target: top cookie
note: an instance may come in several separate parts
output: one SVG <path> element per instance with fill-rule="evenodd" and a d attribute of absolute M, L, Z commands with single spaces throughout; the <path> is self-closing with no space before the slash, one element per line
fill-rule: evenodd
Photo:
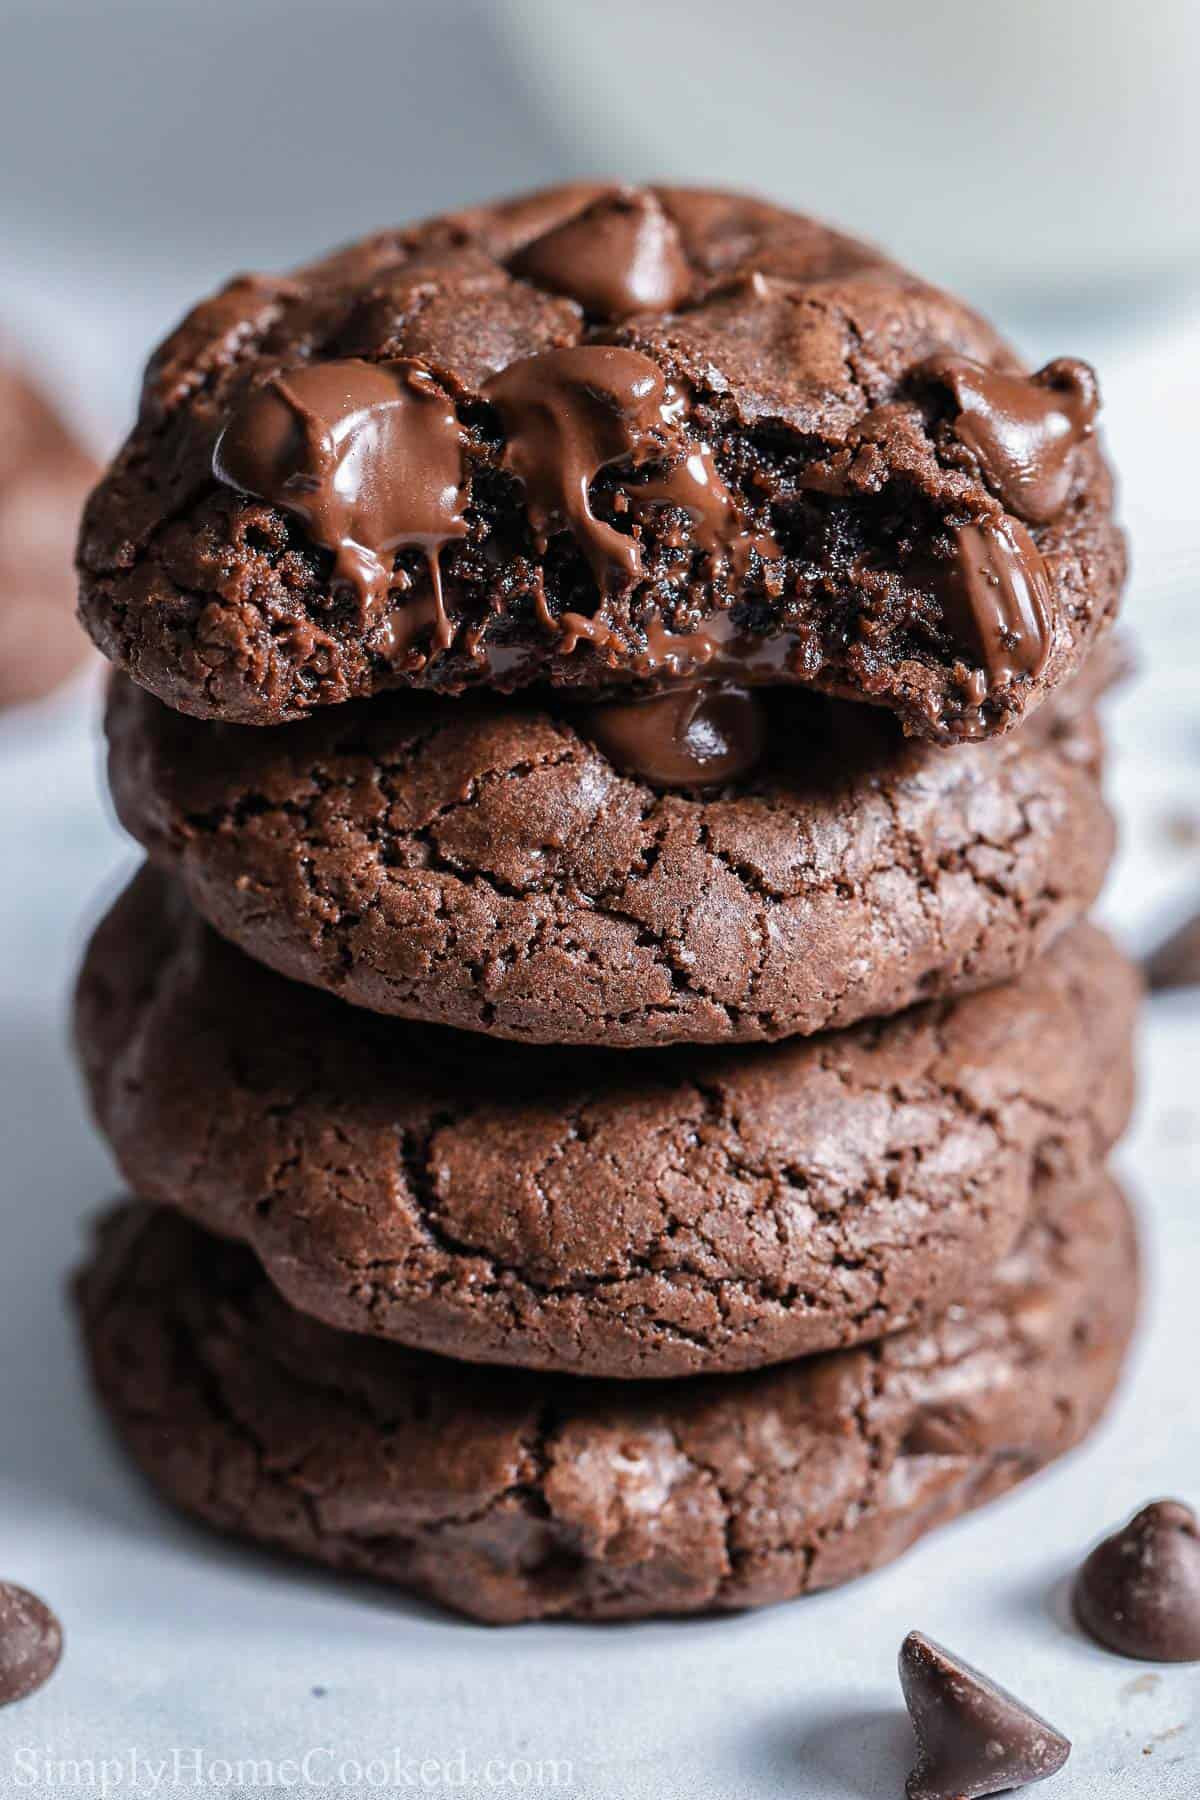
<path fill-rule="evenodd" d="M 200 305 L 150 359 L 136 428 L 87 506 L 80 543 L 81 615 L 103 652 L 171 706 L 198 716 L 265 725 L 391 687 L 515 689 L 538 681 L 592 690 L 697 678 L 809 685 L 890 708 L 914 734 L 948 741 L 1006 730 L 1069 671 L 1115 611 L 1124 570 L 1123 541 L 1111 518 L 1111 480 L 1095 440 L 1096 382 L 1087 365 L 1061 359 L 1029 377 L 985 321 L 867 248 L 801 216 L 750 198 L 692 190 L 572 186 L 384 232 L 286 277 L 243 276 Z"/>

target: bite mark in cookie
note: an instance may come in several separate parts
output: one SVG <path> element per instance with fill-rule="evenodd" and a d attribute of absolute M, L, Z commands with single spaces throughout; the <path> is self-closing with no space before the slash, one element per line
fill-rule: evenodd
<path fill-rule="evenodd" d="M 544 683 L 586 692 L 660 685 L 717 658 L 721 680 L 814 687 L 884 706 L 912 733 L 949 742 L 1006 730 L 1069 672 L 1114 615 L 1124 570 L 1123 542 L 1111 518 L 1111 483 L 1092 432 L 1095 382 L 1084 366 L 1060 361 L 1029 378 L 983 320 L 868 249 L 795 214 L 743 197 L 674 190 L 579 187 L 445 217 L 372 238 L 283 279 L 243 279 L 195 311 L 150 363 L 139 423 L 91 503 L 80 543 L 83 616 L 102 648 L 153 693 L 198 716 L 264 725 L 391 687 L 514 689 Z M 443 440 L 463 440 L 455 532 L 436 553 L 403 532 L 374 552 L 369 609 L 345 591 L 345 551 L 236 472 L 212 447 L 257 391 L 313 380 L 354 360 L 414 369 L 453 410 Z"/>

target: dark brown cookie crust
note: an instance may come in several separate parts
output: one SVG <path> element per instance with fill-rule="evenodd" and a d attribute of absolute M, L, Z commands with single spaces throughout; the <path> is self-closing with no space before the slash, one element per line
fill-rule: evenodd
<path fill-rule="evenodd" d="M 663 1053 L 654 1059 L 523 1047 L 500 1054 L 485 1040 L 364 1017 L 254 966 L 204 927 L 162 877 L 147 869 L 99 929 L 80 980 L 76 1033 L 94 1107 L 127 1180 L 144 1198 L 181 1208 L 211 1230 L 248 1242 L 291 1303 L 331 1324 L 465 1359 L 628 1378 L 745 1368 L 877 1337 L 969 1292 L 1010 1248 L 1027 1219 L 1036 1181 L 1076 1182 L 1102 1160 L 1128 1118 L 1136 974 L 1099 933 L 1082 927 L 1016 984 L 956 1002 L 935 1002 L 893 1021 L 769 1049 Z"/>
<path fill-rule="evenodd" d="M 1007 516 L 974 455 L 950 430 L 947 394 L 916 374 L 928 357 L 954 352 L 1006 371 L 1019 366 L 989 326 L 954 299 L 916 280 L 871 250 L 800 216 L 746 197 L 659 188 L 639 201 L 665 210 L 691 274 L 677 309 L 612 324 L 513 268 L 533 240 L 591 205 L 606 189 L 564 188 L 378 235 L 285 277 L 244 276 L 196 308 L 149 361 L 137 425 L 89 504 L 80 540 L 81 616 L 103 653 L 170 705 L 205 718 L 268 725 L 400 684 L 454 691 L 483 682 L 508 690 L 538 681 L 592 688 L 643 677 L 648 625 L 685 636 L 723 614 L 752 637 L 790 638 L 789 679 L 884 705 L 918 735 L 948 738 L 1005 730 L 1071 670 L 1114 615 L 1124 574 L 1124 544 L 1111 519 L 1111 479 L 1094 437 L 1077 448 L 1064 510 L 1032 533 L 1047 570 L 1052 630 L 1044 668 L 1003 681 L 981 701 L 974 670 L 920 572 L 962 523 L 1002 524 Z M 441 653 L 425 640 L 413 667 L 411 609 L 424 603 L 427 575 L 420 551 L 401 551 L 388 617 L 374 625 L 331 581 L 332 561 L 287 514 L 216 482 L 210 465 L 219 430 L 250 385 L 317 358 L 415 359 L 452 398 L 469 439 L 468 535 L 440 553 L 454 643 Z M 519 483 L 501 470 L 502 428 L 481 390 L 496 372 L 535 352 L 599 340 L 637 351 L 686 397 L 685 442 L 707 442 L 751 533 L 770 533 L 782 556 L 730 574 L 692 548 L 676 507 L 639 516 L 641 578 L 604 600 L 572 534 L 558 531 L 539 555 Z M 607 468 L 591 486 L 596 516 L 629 533 L 629 471 Z M 601 618 L 610 634 L 599 647 L 558 630 L 564 613 Z"/>
<path fill-rule="evenodd" d="M 71 561 L 80 510 L 99 469 L 46 397 L 20 369 L 0 361 L 0 708 L 41 698 L 69 676 L 90 653 L 74 613 Z"/>
<path fill-rule="evenodd" d="M 96 1389 L 127 1449 L 166 1498 L 217 1527 L 326 1564 L 399 1584 L 479 1619 L 499 1623 L 542 1617 L 619 1618 L 752 1607 L 834 1586 L 891 1560 L 928 1531 L 1012 1487 L 1075 1444 L 1096 1422 L 1112 1393 L 1135 1319 L 1138 1257 L 1131 1214 L 1111 1181 L 1096 1174 L 1086 1190 L 1055 1202 L 1056 1224 L 1035 1226 L 975 1305 L 878 1344 L 748 1375 L 637 1387 L 474 1369 L 331 1330 L 286 1307 L 246 1250 L 210 1238 L 172 1213 L 133 1205 L 109 1217 L 77 1290 Z"/>
<path fill-rule="evenodd" d="M 1114 839 L 1097 780 L 1100 751 L 1096 720 L 1074 684 L 1018 735 L 949 752 L 903 739 L 888 718 L 861 707 L 775 694 L 767 757 L 754 779 L 706 798 L 661 793 L 618 772 L 569 717 L 526 699 L 495 703 L 401 695 L 324 713 L 305 724 L 270 732 L 195 724 L 118 677 L 109 706 L 110 780 L 119 817 L 157 862 L 178 872 L 194 903 L 218 930 L 272 968 L 370 1009 L 527 1041 L 629 1046 L 785 1039 L 896 1011 L 920 999 L 979 988 L 1016 974 L 1086 912 L 1101 886 Z"/>

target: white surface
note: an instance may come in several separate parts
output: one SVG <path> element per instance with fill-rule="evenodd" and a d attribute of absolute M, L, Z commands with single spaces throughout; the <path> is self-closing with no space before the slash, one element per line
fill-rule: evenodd
<path fill-rule="evenodd" d="M 1200 1104 L 1196 1090 L 1199 1012 L 1185 995 L 1155 1001 L 1146 1023 L 1141 1121 L 1121 1158 L 1143 1200 L 1151 1279 L 1144 1334 L 1117 1412 L 1090 1446 L 1025 1490 L 930 1540 L 895 1568 L 841 1592 L 741 1619 L 607 1628 L 561 1626 L 487 1632 L 367 1587 L 350 1587 L 234 1549 L 162 1512 L 112 1449 L 87 1396 L 62 1287 L 81 1245 L 80 1224 L 116 1187 L 104 1152 L 85 1122 L 64 1046 L 64 996 L 86 925 L 137 858 L 109 824 L 100 793 L 93 703 L 74 693 L 37 712 L 0 721 L 0 834 L 8 879 L 0 885 L 0 1106 L 5 1235 L 0 1271 L 0 1573 L 38 1590 L 62 1613 L 68 1644 L 60 1673 L 38 1696 L 0 1715 L 0 1795 L 101 1792 L 102 1777 L 59 1770 L 63 1758 L 113 1759 L 111 1791 L 132 1791 L 129 1757 L 186 1759 L 160 1776 L 159 1792 L 196 1790 L 187 1756 L 200 1749 L 210 1772 L 201 1791 L 253 1792 L 255 1771 L 231 1781 L 221 1760 L 274 1759 L 256 1778 L 284 1785 L 305 1752 L 449 1759 L 451 1777 L 408 1791 L 564 1793 L 593 1800 L 899 1797 L 910 1748 L 894 1673 L 895 1650 L 908 1627 L 921 1626 L 1006 1680 L 1075 1738 L 1075 1755 L 1051 1790 L 1056 1800 L 1186 1800 L 1200 1792 L 1200 1669 L 1147 1670 L 1107 1656 L 1080 1639 L 1063 1613 L 1062 1584 L 1086 1544 L 1146 1497 L 1170 1491 L 1200 1502 L 1196 1313 L 1200 1279 Z M 1164 827 L 1200 805 L 1197 600 L 1192 425 L 1200 395 L 1200 333 L 1168 335 L 1139 355 L 1106 356 L 1109 431 L 1127 475 L 1126 509 L 1140 554 L 1127 616 L 1137 635 L 1143 673 L 1113 707 L 1115 781 L 1127 837 L 1108 912 L 1134 944 L 1200 895 L 1200 843 L 1179 844 Z M 490 1758 L 563 1759 L 571 1778 L 490 1785 L 482 1772 L 463 1785 L 459 1757 L 479 1772 Z M 327 1785 L 334 1766 L 318 1754 L 309 1771 Z"/>

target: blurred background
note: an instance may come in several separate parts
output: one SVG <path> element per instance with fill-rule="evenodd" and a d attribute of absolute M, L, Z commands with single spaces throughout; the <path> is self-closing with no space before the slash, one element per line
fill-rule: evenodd
<path fill-rule="evenodd" d="M 1200 902 L 1200 628 L 1195 423 L 1200 414 L 1200 0 L 480 0 L 0 0 L 0 334 L 31 361 L 97 453 L 109 452 L 127 425 L 144 356 L 192 301 L 237 269 L 284 267 L 369 228 L 580 174 L 748 185 L 873 238 L 993 314 L 1035 365 L 1060 353 L 1096 362 L 1135 566 L 1124 615 L 1138 670 L 1111 705 L 1112 784 L 1124 835 L 1105 915 L 1136 952 Z M 128 1700 L 132 1666 L 149 1723 L 173 1645 L 169 1590 L 195 1644 L 211 1634 L 196 1714 L 239 1706 L 241 1658 L 228 1659 L 227 1638 L 281 1659 L 285 1617 L 362 1683 L 363 1706 L 388 1704 L 378 1671 L 391 1665 L 395 1617 L 289 1584 L 264 1609 L 232 1558 L 219 1570 L 156 1518 L 111 1454 L 87 1403 L 63 1306 L 47 1303 L 78 1254 L 81 1218 L 113 1190 L 112 1169 L 84 1118 L 65 1047 L 66 993 L 87 926 L 138 859 L 111 822 L 99 767 L 99 669 L 47 701 L 0 714 L 0 844 L 10 878 L 0 884 L 0 1165 L 9 1220 L 0 1261 L 0 1444 L 0 1537 L 10 1569 L 77 1607 L 75 1671 L 47 1689 L 47 1729 L 104 1720 Z M 1179 1322 L 1173 1341 L 1160 1328 L 1119 1427 L 1120 1506 L 1138 1500 L 1192 1406 L 1200 1129 L 1195 991 L 1159 997 L 1146 1037 L 1143 1116 L 1126 1160 L 1163 1222 L 1158 1316 Z M 731 1625 L 721 1643 L 662 1634 L 660 1657 L 734 1695 L 765 1664 L 741 1661 L 746 1645 L 775 1645 L 769 1621 Z M 455 1720 L 472 1719 L 481 1689 L 461 1676 L 462 1628 L 424 1635 Z M 516 1724 L 544 1695 L 508 1651 L 470 1642 Z M 543 1668 L 545 1713 L 601 1713 L 562 1657 Z M 1073 1555 L 1082 1531 L 1069 1506 L 1045 1520 L 1047 1558 Z M 689 1783 L 688 1793 L 745 1791 L 745 1746 L 731 1739 L 723 1786 Z M 1184 1787 L 1144 1764 L 1155 1795 L 1195 1796 L 1194 1764 Z M 695 1723 L 684 1707 L 674 1737 L 681 1757 Z M 644 1769 L 667 1739 L 655 1718 Z M 608 1723 L 624 1730 L 624 1688 Z M 769 1667 L 792 1664 L 781 1637 Z"/>
<path fill-rule="evenodd" d="M 1029 336 L 1073 319 L 1073 341 L 1187 305 L 1200 279 L 1200 215 L 1193 184 L 1200 161 L 1200 7 L 1190 0 L 843 0 L 835 6 L 790 0 L 257 0 L 0 0 L 0 316 L 66 374 L 97 432 L 122 424 L 145 348 L 197 294 L 240 266 L 282 266 L 361 231 L 512 189 L 582 173 L 749 185 L 883 241 L 925 273 L 959 287 Z"/>

